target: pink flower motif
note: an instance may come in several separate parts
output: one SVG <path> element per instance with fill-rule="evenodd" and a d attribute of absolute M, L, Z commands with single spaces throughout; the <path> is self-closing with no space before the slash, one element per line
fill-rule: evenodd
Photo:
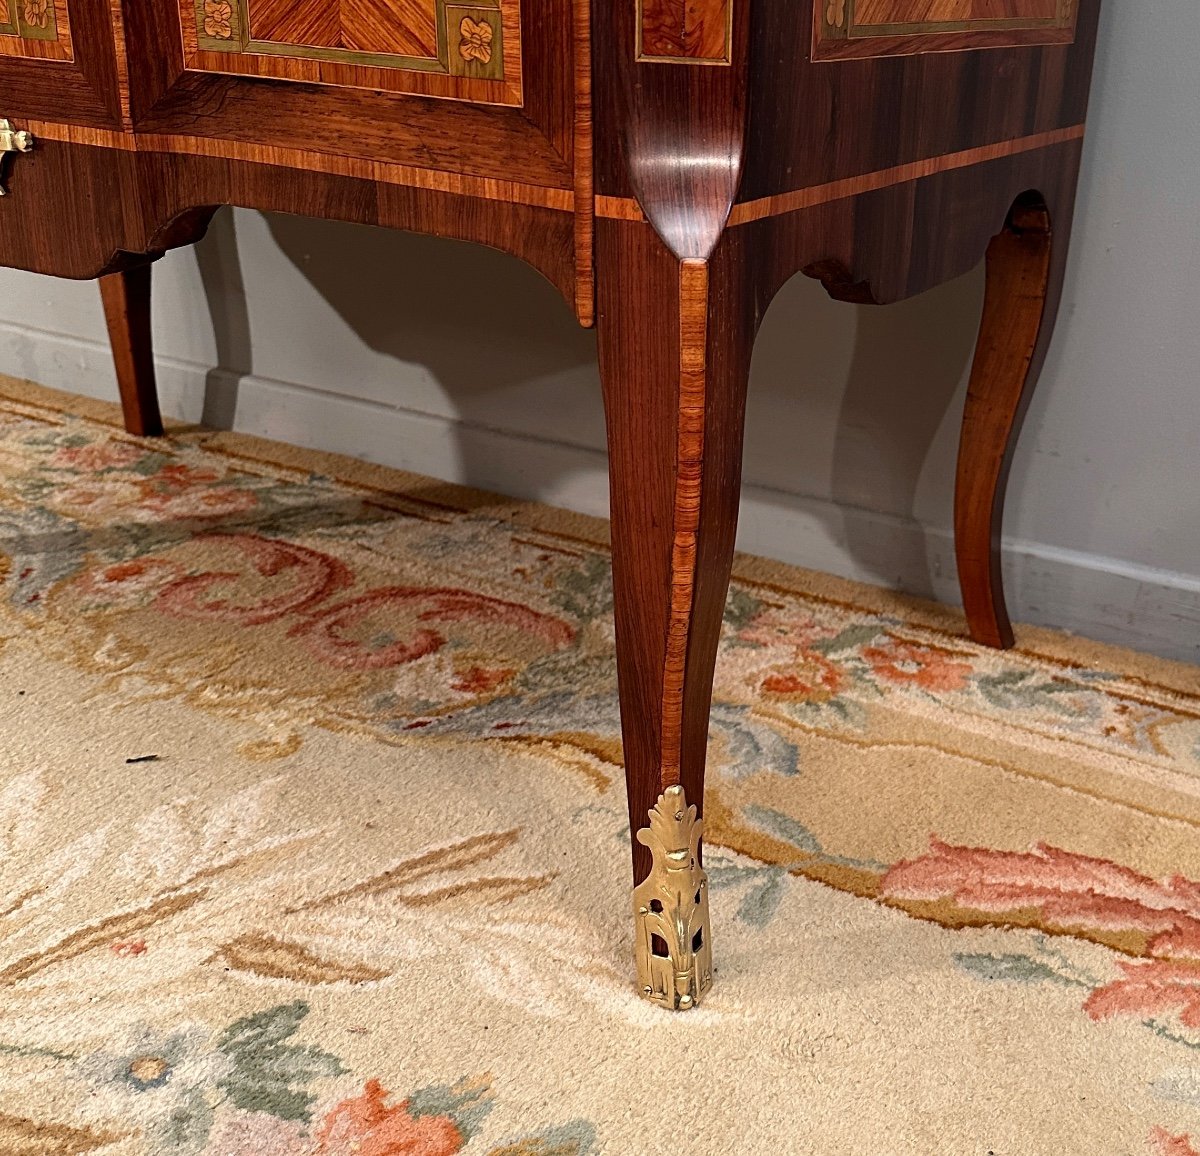
<path fill-rule="evenodd" d="M 248 512 L 258 505 L 258 496 L 254 491 L 237 489 L 231 486 L 216 486 L 175 493 L 155 494 L 143 500 L 141 509 L 164 520 L 179 519 L 199 519 L 218 518 Z"/>
<path fill-rule="evenodd" d="M 925 690 L 946 692 L 964 689 L 973 670 L 969 664 L 953 660 L 948 652 L 940 649 L 895 639 L 882 646 L 866 648 L 861 654 L 879 678 L 900 686 L 915 686 Z"/>
<path fill-rule="evenodd" d="M 180 578 L 162 590 L 154 605 L 164 613 L 185 618 L 214 620 L 242 625 L 257 625 L 305 610 L 354 582 L 350 569 L 334 557 L 295 544 L 248 534 L 215 534 L 202 539 L 206 546 L 230 553 L 230 568 Z M 241 586 L 247 592 L 239 602 L 229 597 L 214 597 L 215 589 L 224 585 L 235 591 Z"/>
<path fill-rule="evenodd" d="M 57 451 L 51 459 L 53 464 L 71 467 L 85 473 L 128 467 L 137 461 L 144 455 L 144 451 L 137 447 L 114 441 L 103 441 L 76 447 L 65 447 Z"/>
<path fill-rule="evenodd" d="M 1064 930 L 1139 932 L 1147 936 L 1147 953 L 1152 956 L 1187 956 L 1200 961 L 1200 884 L 1179 876 L 1160 882 L 1112 862 L 1042 845 L 1024 853 L 949 845 L 933 838 L 929 855 L 893 865 L 880 882 L 880 896 L 892 899 L 927 901 L 949 898 L 961 907 L 999 915 L 1033 909 L 1047 925 Z"/>
<path fill-rule="evenodd" d="M 172 463 L 162 467 L 158 472 L 145 480 L 149 492 L 164 490 L 180 490 L 213 483 L 221 479 L 221 474 L 210 468 L 197 468 L 184 463 Z"/>
<path fill-rule="evenodd" d="M 1200 1152 L 1193 1145 L 1189 1136 L 1185 1134 L 1173 1135 L 1162 1127 L 1156 1127 L 1151 1131 L 1150 1142 L 1154 1146 L 1155 1156 L 1200 1156 Z"/>
<path fill-rule="evenodd" d="M 135 941 L 121 941 L 113 942 L 110 947 L 114 954 L 118 956 L 125 957 L 138 956 L 144 954 L 147 950 L 146 943 L 142 940 Z"/>
<path fill-rule="evenodd" d="M 208 1146 L 204 1149 L 206 1156 L 313 1156 L 313 1142 L 302 1125 L 294 1121 L 286 1121 L 268 1112 L 229 1111 L 220 1113 L 209 1137 Z"/>
<path fill-rule="evenodd" d="M 316 1156 L 453 1156 L 461 1150 L 464 1138 L 453 1120 L 446 1116 L 424 1115 L 415 1117 L 409 1113 L 407 1101 L 390 1107 L 384 1102 L 389 1096 L 377 1079 L 366 1082 L 362 1095 L 342 1101 L 327 1114 L 319 1129 Z"/>
<path fill-rule="evenodd" d="M 1188 960 L 1156 960 L 1145 964 L 1121 961 L 1117 964 L 1125 976 L 1094 991 L 1084 1003 L 1084 1009 L 1093 1020 L 1102 1020 L 1117 1015 L 1130 1015 L 1144 1018 L 1177 1013 L 1183 1026 L 1200 1030 L 1200 962 Z"/>
<path fill-rule="evenodd" d="M 811 613 L 797 610 L 789 611 L 771 609 L 758 614 L 735 635 L 739 641 L 766 647 L 789 647 L 806 648 L 824 638 L 832 636 L 832 632 L 820 625 Z"/>

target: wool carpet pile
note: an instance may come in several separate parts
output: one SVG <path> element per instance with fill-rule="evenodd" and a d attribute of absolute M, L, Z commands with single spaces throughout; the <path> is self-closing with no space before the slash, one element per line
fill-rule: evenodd
<path fill-rule="evenodd" d="M 770 1154 L 1193 1154 L 1200 1151 L 1200 671 L 1029 628 L 1007 655 L 972 646 L 956 613 L 762 560 L 739 558 L 724 625 L 712 723 L 706 821 L 717 982 L 702 1008 L 674 1016 L 639 1001 L 633 989 L 625 816 L 605 524 L 335 457 L 189 427 L 157 442 L 123 435 L 115 409 L 6 380 L 0 395 L 0 1154 L 127 1156 L 642 1156 Z"/>

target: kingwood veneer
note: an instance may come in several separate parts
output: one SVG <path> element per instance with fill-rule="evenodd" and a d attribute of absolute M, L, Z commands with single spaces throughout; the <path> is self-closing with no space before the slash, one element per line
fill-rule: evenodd
<path fill-rule="evenodd" d="M 891 303 L 965 272 L 987 252 L 987 298 L 962 431 L 956 510 L 957 558 L 971 634 L 992 646 L 1012 643 L 998 572 L 1001 506 L 1015 438 L 1051 333 L 1063 277 L 1100 0 L 587 0 L 0 0 L 0 132 L 10 195 L 0 203 L 0 262 L 61 276 L 101 279 L 128 427 L 139 434 L 160 432 L 149 337 L 150 263 L 169 248 L 196 242 L 221 204 L 373 223 L 484 242 L 525 258 L 562 290 L 584 325 L 597 324 L 610 447 L 618 663 L 634 859 L 639 987 L 665 1007 L 691 1007 L 711 982 L 711 951 L 695 807 L 701 805 L 713 666 L 735 539 L 747 375 L 754 335 L 772 295 L 798 270 L 820 279 L 836 299 Z"/>

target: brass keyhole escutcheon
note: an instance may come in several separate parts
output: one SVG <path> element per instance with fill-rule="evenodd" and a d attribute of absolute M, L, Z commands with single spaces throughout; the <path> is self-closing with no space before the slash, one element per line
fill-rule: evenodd
<path fill-rule="evenodd" d="M 3 182 L 7 158 L 9 153 L 26 152 L 31 151 L 34 145 L 34 139 L 31 133 L 21 130 L 16 130 L 7 118 L 0 118 L 0 196 L 7 195 L 8 191 Z"/>

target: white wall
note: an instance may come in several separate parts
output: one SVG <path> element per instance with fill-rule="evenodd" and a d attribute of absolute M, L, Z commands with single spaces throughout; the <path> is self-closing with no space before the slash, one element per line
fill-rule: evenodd
<path fill-rule="evenodd" d="M 359 227 L 240 212 L 220 214 L 203 246 L 169 255 L 156 269 L 156 338 L 166 411 L 599 514 L 607 508 L 603 428 L 592 334 L 579 330 L 556 293 L 525 265 L 485 249 Z M 1008 508 L 1006 566 L 1015 617 L 1200 662 L 1200 238 L 1200 93 L 1195 84 L 1200 7 L 1171 0 L 1109 0 L 1104 16 L 1071 266 L 1058 332 L 1015 464 Z M 915 300 L 885 309 L 837 305 L 802 277 L 783 290 L 766 320 L 754 361 L 741 548 L 837 573 L 957 601 L 950 535 L 953 468 L 965 378 L 983 293 L 978 272 Z M 116 398 L 95 287 L 0 270 L 0 371 L 92 395 Z"/>

